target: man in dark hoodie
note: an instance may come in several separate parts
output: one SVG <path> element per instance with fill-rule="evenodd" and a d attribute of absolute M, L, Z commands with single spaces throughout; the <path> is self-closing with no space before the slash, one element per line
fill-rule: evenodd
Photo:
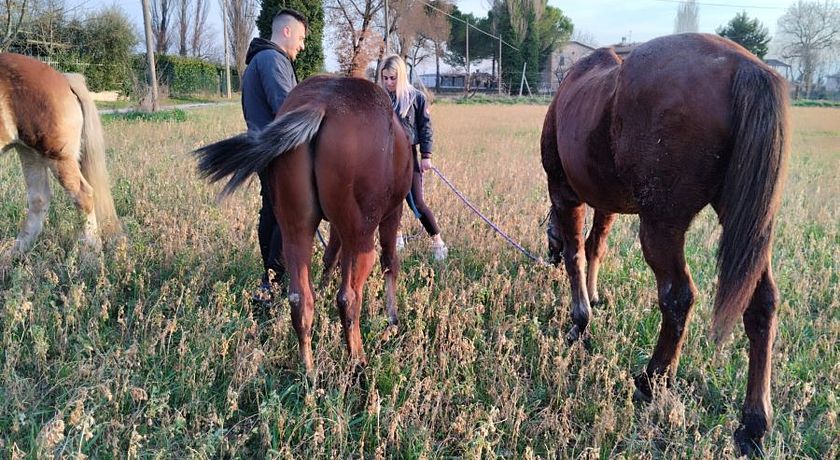
<path fill-rule="evenodd" d="M 297 83 L 293 63 L 299 52 L 304 49 L 304 42 L 308 26 L 306 18 L 299 12 L 289 9 L 284 9 L 275 16 L 272 22 L 272 35 L 270 40 L 255 37 L 250 44 L 246 57 L 247 66 L 241 81 L 241 97 L 243 114 L 249 131 L 260 131 L 274 120 L 287 95 Z M 272 287 L 279 288 L 279 281 L 285 273 L 285 267 L 282 260 L 282 238 L 271 204 L 266 174 L 264 170 L 259 175 L 261 188 L 262 206 L 259 213 L 258 235 L 261 254 L 265 271 L 260 288 L 254 293 L 254 300 L 266 302 L 272 299 Z"/>

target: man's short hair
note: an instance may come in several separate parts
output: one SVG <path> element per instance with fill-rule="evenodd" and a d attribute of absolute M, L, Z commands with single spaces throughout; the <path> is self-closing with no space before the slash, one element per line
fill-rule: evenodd
<path fill-rule="evenodd" d="M 297 10 L 291 9 L 283 9 L 275 15 L 272 21 L 272 34 L 277 33 L 283 27 L 290 25 L 290 20 L 296 20 L 302 24 L 308 33 L 309 25 L 305 16 Z"/>

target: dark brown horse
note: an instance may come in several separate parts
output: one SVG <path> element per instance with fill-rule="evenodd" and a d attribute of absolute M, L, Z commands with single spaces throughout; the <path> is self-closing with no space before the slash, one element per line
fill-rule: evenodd
<path fill-rule="evenodd" d="M 245 134 L 198 149 L 200 173 L 214 182 L 232 175 L 221 194 L 229 194 L 255 173 L 267 168 L 274 211 L 282 233 L 284 258 L 290 278 L 289 295 L 293 325 L 298 337 L 301 358 L 309 375 L 313 372 L 311 338 L 314 304 L 310 275 L 313 240 L 318 225 L 323 218 L 331 223 L 331 243 L 326 262 L 330 266 L 339 252 L 342 279 L 337 298 L 337 303 L 351 359 L 365 363 L 359 324 L 364 284 L 371 271 L 375 258 L 374 233 L 378 227 L 382 247 L 381 264 L 385 274 L 387 311 L 392 324 L 396 323 L 396 278 L 400 266 L 396 251 L 396 235 L 402 213 L 402 201 L 408 193 L 411 181 L 411 157 L 407 138 L 393 113 L 389 97 L 380 87 L 364 79 L 317 76 L 308 79 L 290 92 L 275 120 L 261 132 Z"/>
<path fill-rule="evenodd" d="M 27 191 L 28 209 L 22 228 L 6 258 L 12 258 L 29 250 L 41 232 L 51 198 L 48 175 L 50 170 L 69 194 L 77 207 L 86 217 L 82 240 L 88 247 L 97 250 L 100 246 L 100 230 L 105 237 L 120 232 L 120 225 L 115 212 L 106 168 L 104 144 L 98 111 L 85 85 L 84 76 L 73 74 L 64 75 L 36 59 L 10 53 L 0 53 L 0 153 L 10 149 L 18 150 Z"/>
<path fill-rule="evenodd" d="M 743 454 L 759 449 L 773 413 L 770 401 L 771 349 L 775 335 L 778 294 L 771 270 L 771 245 L 774 217 L 779 205 L 788 154 L 787 88 L 783 79 L 762 62 L 735 43 L 713 35 L 685 34 L 655 39 L 637 48 L 623 61 L 610 49 L 600 49 L 576 64 L 560 86 L 546 117 L 540 144 L 552 208 L 548 241 L 554 261 L 563 260 L 571 284 L 573 325 L 567 337 L 571 342 L 584 336 L 591 315 L 590 302 L 598 302 L 597 281 L 599 265 L 606 249 L 606 239 L 616 213 L 639 214 L 642 251 L 656 278 L 662 321 L 659 338 L 647 368 L 635 380 L 638 398 L 649 399 L 653 394 L 655 377 L 663 377 L 669 385 L 677 369 L 686 327 L 697 293 L 684 258 L 685 232 L 698 212 L 711 203 L 723 228 L 718 255 L 719 283 L 714 308 L 713 332 L 718 342 L 725 340 L 741 317 L 750 343 L 748 386 L 739 429 L 734 436 Z M 591 234 L 584 241 L 583 228 L 586 203 L 595 209 Z"/>

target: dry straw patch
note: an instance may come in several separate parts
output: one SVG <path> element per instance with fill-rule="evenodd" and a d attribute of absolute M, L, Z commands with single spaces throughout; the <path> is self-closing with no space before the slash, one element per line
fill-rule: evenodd
<path fill-rule="evenodd" d="M 733 433 L 746 380 L 746 343 L 740 330 L 732 344 L 718 354 L 707 337 L 718 231 L 712 212 L 702 213 L 689 235 L 685 251 L 701 293 L 674 389 L 649 406 L 632 403 L 632 375 L 644 365 L 655 342 L 659 320 L 652 277 L 639 252 L 636 218 L 620 217 L 612 236 L 600 286 L 606 305 L 595 309 L 592 352 L 562 343 L 568 324 L 568 289 L 563 271 L 536 267 L 507 246 L 461 205 L 435 176 L 426 175 L 428 201 L 437 214 L 451 251 L 446 264 L 434 263 L 425 239 L 411 239 L 405 252 L 398 298 L 402 322 L 399 330 L 388 329 L 381 298 L 383 284 L 376 272 L 368 286 L 363 332 L 370 363 L 361 388 L 351 378 L 333 300 L 335 286 L 319 292 L 314 336 L 317 377 L 313 384 L 302 379 L 287 303 L 281 301 L 268 312 L 257 311 L 246 299 L 260 273 L 254 222 L 259 199 L 253 186 L 217 206 L 214 189 L 197 180 L 189 150 L 244 129 L 237 106 L 192 111 L 187 123 L 114 121 L 106 126 L 116 205 L 128 235 L 127 244 L 108 248 L 99 266 L 81 264 L 76 239 L 79 222 L 66 197 L 58 192 L 43 236 L 28 258 L 12 266 L 0 284 L 0 446 L 3 457 L 52 456 L 103 458 L 190 457 L 347 458 L 622 458 L 731 457 Z M 837 458 L 840 313 L 838 306 L 840 117 L 833 109 L 794 109 L 794 151 L 785 201 L 777 228 L 775 267 L 782 294 L 780 333 L 774 351 L 775 424 L 767 442 L 768 455 L 781 458 Z M 546 195 L 537 147 L 545 106 L 462 106 L 439 104 L 432 109 L 436 132 L 435 162 L 486 214 L 533 251 L 543 254 Z M 23 185 L 15 156 L 0 157 L 0 238 L 12 239 L 24 212 Z M 420 225 L 408 216 L 403 219 L 407 234 L 421 234 Z"/>

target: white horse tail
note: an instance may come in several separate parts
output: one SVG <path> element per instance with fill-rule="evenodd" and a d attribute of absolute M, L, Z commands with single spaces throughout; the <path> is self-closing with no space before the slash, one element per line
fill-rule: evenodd
<path fill-rule="evenodd" d="M 84 76 L 80 74 L 64 74 L 71 88 L 79 101 L 83 114 L 82 149 L 80 161 L 81 172 L 94 191 L 94 208 L 100 230 L 104 236 L 114 235 L 121 232 L 121 226 L 117 216 L 111 192 L 109 176 L 106 165 L 103 131 L 97 108 L 86 86 Z"/>

